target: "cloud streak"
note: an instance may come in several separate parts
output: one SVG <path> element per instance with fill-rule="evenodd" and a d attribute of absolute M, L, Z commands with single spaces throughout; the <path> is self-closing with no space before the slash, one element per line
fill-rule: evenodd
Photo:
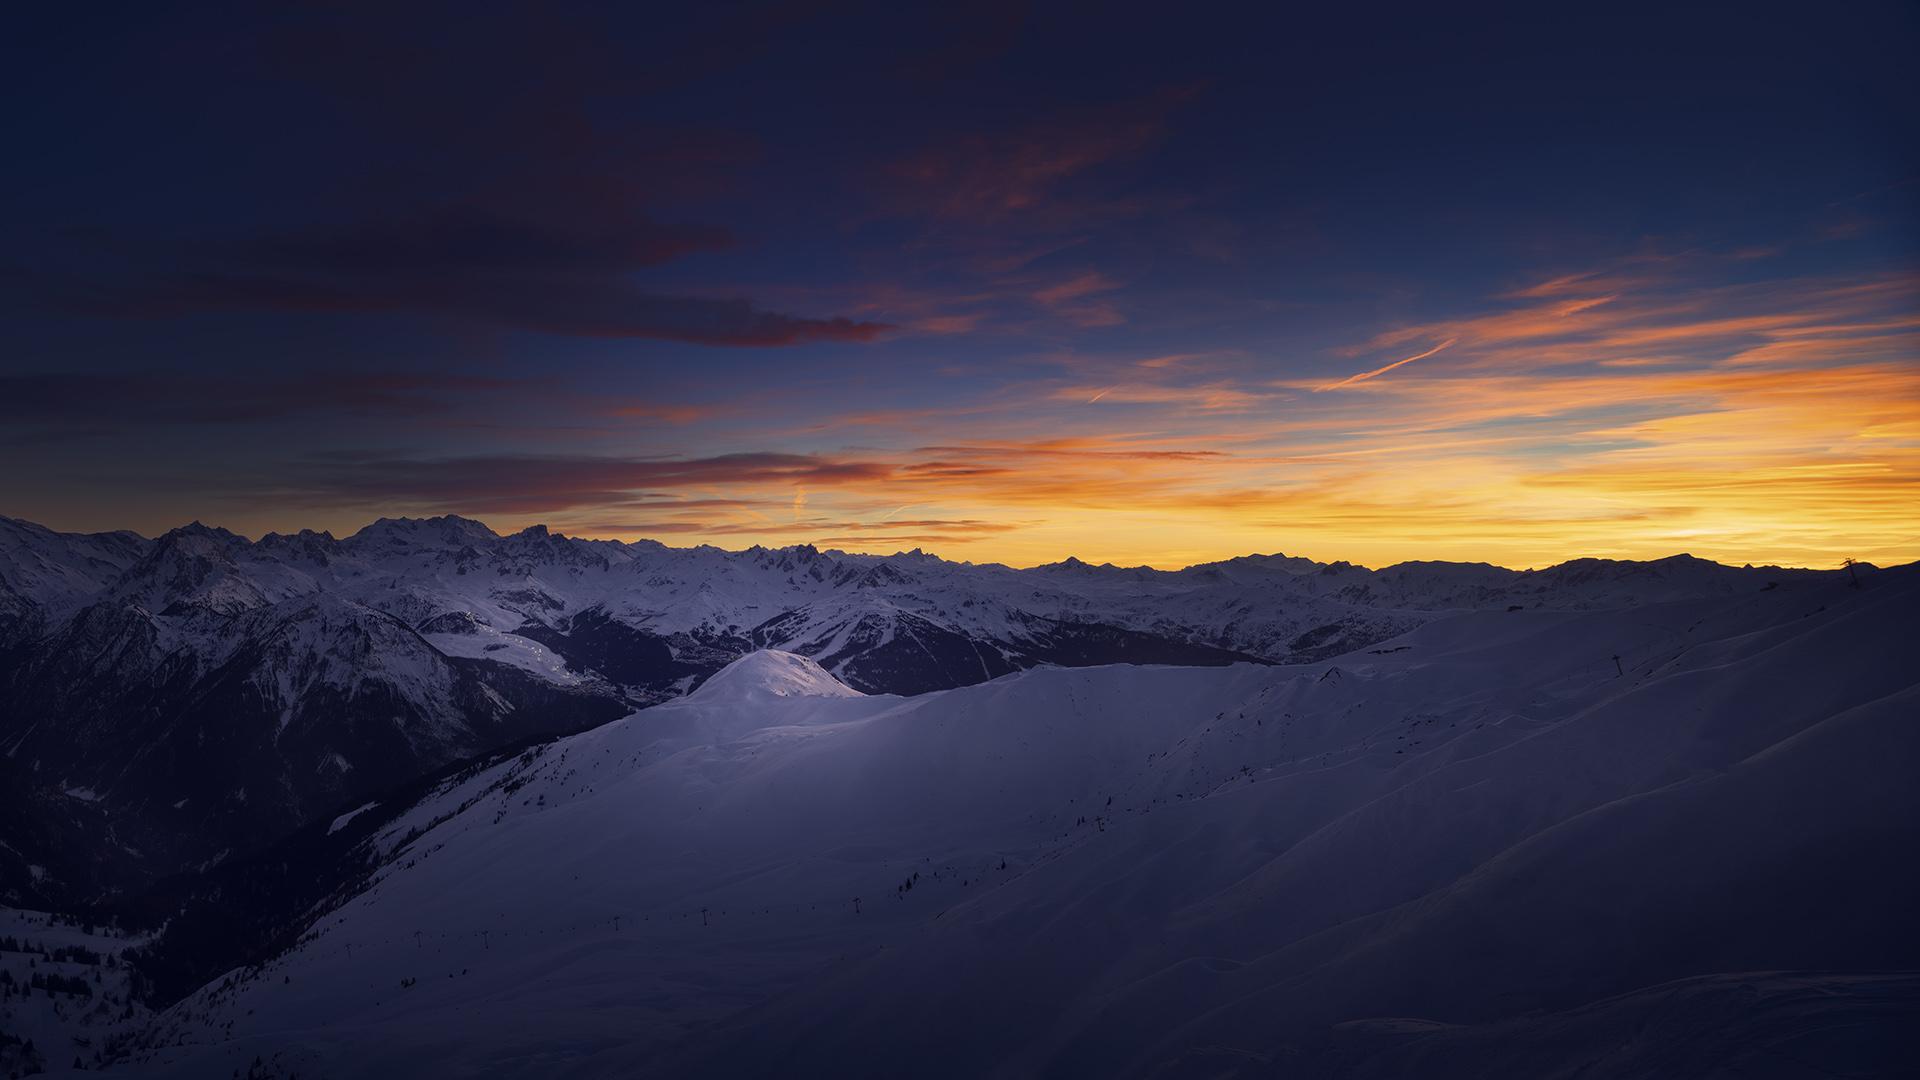
<path fill-rule="evenodd" d="M 1354 375 L 1335 383 L 1315 388 L 1315 392 L 1337 390 L 1372 379 L 1406 365 L 1432 356 L 1455 344 L 1455 339 L 1449 339 L 1422 352 L 1371 370 Z"/>

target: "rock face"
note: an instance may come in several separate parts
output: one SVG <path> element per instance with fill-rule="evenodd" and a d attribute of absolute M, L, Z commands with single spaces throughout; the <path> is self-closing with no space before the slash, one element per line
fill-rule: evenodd
<path fill-rule="evenodd" d="M 882 557 L 800 547 L 735 551 L 566 538 L 539 527 L 502 537 L 475 520 L 386 518 L 345 539 L 310 531 L 251 540 L 198 522 L 149 541 L 129 533 L 72 535 L 0 517 L 0 752 L 28 794 L 17 795 L 21 844 L 42 837 L 33 858 L 0 850 L 0 895 L 22 900 L 94 895 L 253 848 L 303 823 L 445 765 L 522 739 L 581 729 L 688 692 L 741 656 L 765 648 L 807 657 L 840 683 L 867 694 L 914 694 L 969 685 L 1033 667 L 1131 663 L 1197 665 L 1312 660 L 1352 650 L 1418 626 L 1451 609 L 1590 608 L 1750 591 L 1806 572 L 1737 570 L 1683 557 L 1646 564 L 1584 560 L 1532 574 L 1457 564 L 1410 564 L 1381 571 L 1280 556 L 1255 556 L 1173 572 L 1066 562 L 1026 570 L 945 561 L 917 551 Z M 103 844 L 59 844 L 48 838 L 106 830 Z"/>
<path fill-rule="evenodd" d="M 75 864 L 52 852 L 54 877 L 85 891 L 124 886 L 266 843 L 348 801 L 378 792 L 454 760 L 529 737 L 581 730 L 630 711 L 616 695 L 545 681 L 512 666 L 445 655 L 396 617 L 324 592 L 223 614 L 202 610 L 162 616 L 114 599 L 84 608 L 10 673 L 5 743 L 9 758 L 48 798 L 91 803 L 110 827 L 113 842 L 69 847 L 87 862 Z"/>

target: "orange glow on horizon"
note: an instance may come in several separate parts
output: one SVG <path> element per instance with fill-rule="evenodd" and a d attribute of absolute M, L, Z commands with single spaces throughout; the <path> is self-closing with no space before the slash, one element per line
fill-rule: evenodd
<path fill-rule="evenodd" d="M 1832 567 L 1847 557 L 1888 565 L 1920 560 L 1920 280 L 1912 276 L 1695 284 L 1637 265 L 1560 277 L 1488 299 L 1485 312 L 1390 328 L 1318 357 L 1207 349 L 1144 350 L 1136 357 L 1043 357 L 984 387 L 947 395 L 935 379 L 904 400 L 761 401 L 746 393 L 703 408 L 666 401 L 591 405 L 666 433 L 654 447 L 599 443 L 578 455 L 403 459 L 277 487 L 271 500 L 245 493 L 196 514 L 248 533 L 322 526 L 344 536 L 378 515 L 462 513 L 508 531 L 539 522 L 570 535 L 740 547 L 801 544 L 883 554 L 917 547 L 957 560 L 1032 565 L 1066 558 L 1172 568 L 1252 553 L 1278 552 L 1378 566 L 1426 558 L 1537 567 L 1585 556 L 1649 559 L 1685 552 L 1723 562 Z M 93 519 L 62 527 L 117 528 L 128 521 Z"/>
<path fill-rule="evenodd" d="M 670 497 L 648 521 L 598 535 L 639 536 L 734 545 L 801 543 L 883 553 L 917 546 L 954 558 L 1028 565 L 1066 558 L 1170 567 L 1272 550 L 1377 565 L 1415 559 L 1454 559 L 1536 567 L 1583 556 L 1651 559 L 1684 552 L 1724 562 L 1830 567 L 1849 557 L 1890 565 L 1920 558 L 1920 291 L 1913 278 L 1680 288 L 1664 278 L 1605 272 L 1560 279 L 1510 293 L 1505 311 L 1379 333 L 1368 350 L 1433 341 L 1424 351 L 1338 379 L 1267 379 L 1254 372 L 1192 374 L 1153 358 L 1087 378 L 1037 387 L 996 411 L 975 404 L 856 418 L 880 430 L 935 434 L 934 439 L 846 456 L 883 470 L 810 491 L 806 518 L 753 509 L 722 522 L 706 511 L 678 514 Z M 911 522 L 879 516 L 905 504 L 915 507 Z M 579 530 L 596 534 L 594 515 L 570 515 Z"/>

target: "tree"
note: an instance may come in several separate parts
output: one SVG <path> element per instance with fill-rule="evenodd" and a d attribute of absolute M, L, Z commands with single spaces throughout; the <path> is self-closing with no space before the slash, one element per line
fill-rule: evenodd
<path fill-rule="evenodd" d="M 1859 565 L 1858 561 L 1851 557 L 1843 559 L 1841 565 L 1848 571 L 1850 579 L 1850 587 L 1857 589 L 1861 587 L 1855 568 Z"/>

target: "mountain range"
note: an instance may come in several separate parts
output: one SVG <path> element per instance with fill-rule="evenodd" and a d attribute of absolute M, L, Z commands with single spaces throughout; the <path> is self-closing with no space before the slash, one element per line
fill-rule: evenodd
<path fill-rule="evenodd" d="M 0 886 L 9 910 L 0 942 L 0 1066 L 76 1060 L 141 1076 L 849 1074 L 1198 1076 L 1811 1075 L 1792 1063 L 1896 1060 L 1901 1026 L 1920 1017 L 1920 942 L 1903 917 L 1920 899 L 1915 871 L 1916 567 L 1805 570 L 1583 559 L 1535 571 L 1425 561 L 1378 569 L 1268 554 L 1168 571 L 1066 562 L 1026 568 L 799 548 L 727 550 L 567 538 L 537 527 L 510 536 L 451 517 L 383 520 L 343 540 L 313 532 L 250 539 L 196 523 L 161 536 L 63 533 L 0 518 Z"/>
<path fill-rule="evenodd" d="M 913 694 L 968 685 L 1041 665 L 1294 663 L 1371 645 L 1453 610 L 1578 609 L 1747 592 L 1811 572 L 1727 567 L 1684 556 L 1648 563 L 1582 560 L 1524 573 L 1482 564 L 1410 563 L 1379 570 L 1279 555 L 1251 556 L 1174 571 L 1063 562 L 1026 569 L 950 562 L 917 550 L 884 557 L 798 547 L 734 551 L 564 537 L 537 526 L 503 537 L 475 520 L 383 519 L 344 539 L 312 530 L 250 539 L 197 522 L 150 540 L 131 533 L 67 534 L 0 517 L 0 771 L 16 833 L 0 851 L 0 898 L 31 904 L 100 899 L 257 847 L 321 815 L 451 763 L 524 740 L 585 729 L 684 693 L 740 655 L 769 647 L 806 656 L 861 692 Z"/>

